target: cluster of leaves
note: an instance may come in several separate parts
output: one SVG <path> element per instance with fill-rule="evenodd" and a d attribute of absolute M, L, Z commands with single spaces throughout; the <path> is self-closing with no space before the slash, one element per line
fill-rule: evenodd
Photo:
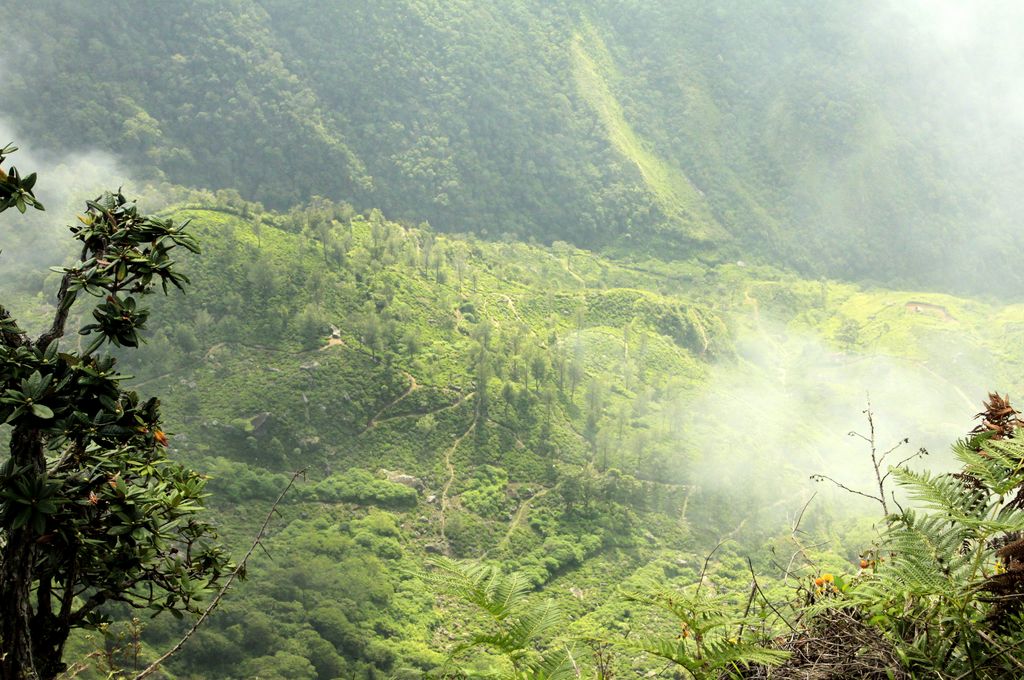
<path fill-rule="evenodd" d="M 12 207 L 17 209 L 24 214 L 29 206 L 39 210 L 44 210 L 44 206 L 35 197 L 33 191 L 37 178 L 36 172 L 23 177 L 15 166 L 11 166 L 5 171 L 2 166 L 7 156 L 18 150 L 12 143 L 0 148 L 0 212 Z"/>
<path fill-rule="evenodd" d="M 73 233 L 83 246 L 78 264 L 59 270 L 63 273 L 52 326 L 35 340 L 28 337 L 2 307 L 0 337 L 0 419 L 11 428 L 10 456 L 0 469 L 0 605 L 5 613 L 0 638 L 4 678 L 52 677 L 63 668 L 60 656 L 71 629 L 94 627 L 104 622 L 104 604 L 118 602 L 153 613 L 198 611 L 200 597 L 230 569 L 228 557 L 214 541 L 217 533 L 197 515 L 203 504 L 205 480 L 195 472 L 169 459 L 158 402 L 122 388 L 113 358 L 94 353 L 104 343 L 135 347 L 148 312 L 133 298 L 151 293 L 157 282 L 181 287 L 188 280 L 176 271 L 169 253 L 178 246 L 198 250 L 182 224 L 140 215 L 120 192 L 91 200 Z M 79 329 L 97 336 L 84 352 L 62 352 L 59 345 L 71 308 L 82 291 L 105 300 L 92 312 L 97 323 Z"/>
<path fill-rule="evenodd" d="M 765 646 L 766 641 L 758 637 L 763 622 L 756 617 L 736 612 L 733 604 L 723 597 L 713 595 L 699 582 L 685 591 L 671 590 L 653 582 L 645 588 L 626 591 L 624 595 L 630 601 L 655 608 L 669 615 L 676 629 L 672 633 L 626 641 L 627 646 L 671 662 L 690 677 L 698 679 L 718 678 L 725 674 L 737 674 L 750 665 L 774 666 L 782 663 L 789 656 L 786 652 L 770 649 Z"/>
<path fill-rule="evenodd" d="M 589 666 L 573 656 L 577 642 L 593 651 L 595 678 L 611 679 L 614 648 L 631 657 L 641 653 L 672 664 L 685 678 L 708 679 L 737 676 L 753 664 L 763 667 L 778 666 L 789 654 L 765 647 L 763 619 L 735 611 L 735 605 L 722 596 L 710 595 L 699 583 L 680 591 L 650 581 L 621 591 L 621 600 L 669 615 L 666 620 L 642 615 L 658 622 L 653 625 L 648 621 L 644 628 L 664 630 L 659 634 L 612 638 L 603 630 L 598 638 L 574 639 L 561 630 L 566 617 L 562 607 L 550 600 L 539 601 L 529 596 L 529 581 L 520 573 L 503 574 L 497 566 L 436 559 L 425 579 L 436 589 L 483 615 L 471 620 L 450 652 L 449 660 L 464 677 L 535 678 L 553 679 L 579 677 L 581 666 Z M 485 649 L 508 663 L 494 668 L 478 663 L 465 663 L 467 651 Z"/>

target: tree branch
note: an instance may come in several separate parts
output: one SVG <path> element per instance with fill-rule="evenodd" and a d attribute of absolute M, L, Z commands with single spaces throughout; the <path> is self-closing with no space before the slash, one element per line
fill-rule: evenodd
<path fill-rule="evenodd" d="M 814 474 L 809 477 L 815 481 L 819 481 L 826 480 L 831 482 L 840 488 L 850 493 L 856 494 L 883 504 L 885 503 L 877 497 L 865 493 L 851 488 L 843 484 L 828 476 L 820 474 Z"/>
<path fill-rule="evenodd" d="M 260 544 L 274 515 L 277 511 L 278 506 L 299 477 L 305 475 L 306 468 L 295 472 L 286 486 L 272 505 L 262 525 L 249 549 L 229 576 L 225 583 L 206 609 L 178 643 L 133 678 L 133 680 L 142 680 L 157 670 L 162 664 L 179 651 L 213 612 L 219 604 L 235 580 L 244 573 L 247 562 Z"/>
<path fill-rule="evenodd" d="M 718 550 L 723 545 L 723 541 L 720 541 L 711 552 L 707 555 L 700 573 L 699 579 L 695 593 L 695 596 L 699 594 L 701 588 L 704 580 L 709 563 L 712 557 Z"/>
<path fill-rule="evenodd" d="M 922 457 L 928 454 L 927 450 L 922 447 L 916 452 L 904 458 L 890 468 L 882 478 L 883 483 L 891 474 L 893 469 L 900 468 L 908 462 L 918 457 Z"/>
<path fill-rule="evenodd" d="M 754 590 L 761 595 L 762 599 L 765 603 L 779 618 L 792 632 L 797 633 L 796 629 L 776 607 L 769 600 L 761 588 L 756 578 L 756 575 L 752 566 L 752 562 L 748 559 L 748 564 L 750 571 Z"/>
<path fill-rule="evenodd" d="M 50 329 L 40 335 L 35 344 L 38 348 L 45 348 L 54 340 L 64 335 L 66 322 L 71 308 L 76 298 L 76 294 L 69 292 L 73 271 L 67 271 L 62 278 L 57 297 L 57 308 Z"/>

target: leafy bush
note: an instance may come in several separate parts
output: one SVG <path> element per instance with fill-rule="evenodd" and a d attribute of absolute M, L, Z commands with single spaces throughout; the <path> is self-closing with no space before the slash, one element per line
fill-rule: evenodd
<path fill-rule="evenodd" d="M 416 504 L 418 495 L 415 489 L 377 477 L 364 469 L 351 469 L 339 474 L 331 475 L 317 484 L 314 491 L 319 500 L 327 502 L 350 502 L 365 505 L 378 505 L 386 507 L 410 507 Z"/>

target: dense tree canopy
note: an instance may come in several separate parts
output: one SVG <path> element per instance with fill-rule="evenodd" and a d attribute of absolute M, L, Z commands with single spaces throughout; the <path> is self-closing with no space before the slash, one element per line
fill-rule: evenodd
<path fill-rule="evenodd" d="M 1018 186 L 1024 178 L 1013 117 L 975 119 L 980 96 L 1004 98 L 998 52 L 1015 17 L 1013 10 L 978 9 L 979 23 L 993 32 L 992 44 L 928 42 L 937 17 L 855 2 L 709 3 L 689 1 L 548 3 L 537 0 L 297 2 L 293 0 L 210 0 L 145 7 L 126 2 L 103 14 L 72 0 L 44 0 L 9 7 L 11 25 L 49 26 L 22 49 L 8 50 L 4 110 L 24 133 L 53 148 L 116 150 L 133 167 L 194 187 L 238 189 L 248 199 L 283 209 L 316 195 L 382 209 L 393 218 L 428 222 L 441 230 L 572 242 L 579 246 L 786 263 L 807 273 L 963 290 L 990 290 L 988 274 L 1000 272 L 1003 290 L 1024 290 L 1014 259 Z M 988 252 L 985 274 L 960 255 L 967 247 Z M 966 81 L 961 107 L 940 88 Z M 118 83 L 113 97 L 101 85 Z"/>

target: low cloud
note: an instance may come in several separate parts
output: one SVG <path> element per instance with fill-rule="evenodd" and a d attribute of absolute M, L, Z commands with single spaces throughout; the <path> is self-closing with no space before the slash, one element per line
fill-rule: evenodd
<path fill-rule="evenodd" d="M 85 201 L 120 186 L 129 191 L 135 184 L 123 166 L 112 155 L 97 151 L 67 153 L 39 147 L 20 133 L 11 121 L 0 118 L 0 145 L 14 142 L 20 149 L 6 159 L 5 167 L 16 166 L 23 176 L 35 172 L 38 176 L 35 194 L 47 209 L 42 212 L 30 209 L 24 216 L 13 209 L 0 214 L 0 291 L 3 295 L 3 304 L 19 318 L 28 320 L 37 315 L 40 306 L 52 301 L 47 295 L 39 296 L 47 277 L 55 276 L 48 269 L 62 264 L 76 253 L 75 242 L 71 239 L 67 227 L 83 209 Z"/>
<path fill-rule="evenodd" d="M 821 339 L 782 326 L 749 322 L 737 340 L 738 359 L 713 367 L 707 388 L 688 405 L 687 448 L 694 453 L 693 479 L 703 492 L 719 498 L 738 498 L 737 507 L 727 510 L 735 515 L 737 524 L 747 522 L 778 531 L 781 517 L 795 513 L 812 494 L 819 491 L 819 503 L 856 507 L 857 511 L 878 512 L 871 502 L 810 481 L 811 474 L 823 474 L 871 495 L 877 493 L 868 442 L 850 432 L 871 436 L 865 412 L 869 398 L 874 417 L 876 445 L 880 453 L 909 438 L 886 462 L 895 463 L 923 447 L 931 453 L 919 466 L 950 468 L 949 445 L 968 431 L 984 395 L 975 384 L 960 384 L 931 369 L 928 363 L 876 355 L 847 354 L 826 345 Z M 986 371 L 964 369 L 960 374 L 974 375 L 982 385 Z"/>

